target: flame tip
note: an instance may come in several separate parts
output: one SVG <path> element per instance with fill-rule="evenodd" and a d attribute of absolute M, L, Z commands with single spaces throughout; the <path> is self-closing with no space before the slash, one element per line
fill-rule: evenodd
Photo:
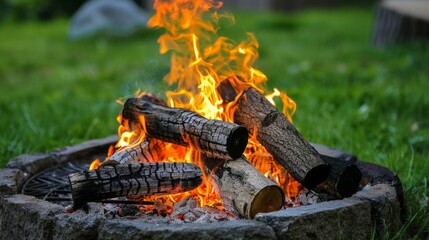
<path fill-rule="evenodd" d="M 265 89 L 265 83 L 268 78 L 262 71 L 254 67 L 255 63 L 259 56 L 258 50 L 259 44 L 253 32 L 246 32 L 247 39 L 237 42 L 225 36 L 218 36 L 220 19 L 226 19 L 235 24 L 235 17 L 229 13 L 220 13 L 216 11 L 222 7 L 223 2 L 214 0 L 154 0 L 155 13 L 149 20 L 147 25 L 152 28 L 163 28 L 166 32 L 158 38 L 160 54 L 171 53 L 171 69 L 164 79 L 169 85 L 178 85 L 176 90 L 166 92 L 166 104 L 171 107 L 189 109 L 209 119 L 217 119 L 232 122 L 235 108 L 235 104 L 241 93 L 251 87 L 255 88 L 258 92 L 263 93 Z M 119 114 L 117 120 L 120 124 L 118 128 L 119 139 L 116 145 L 110 147 L 108 157 L 112 156 L 116 152 L 122 151 L 136 146 L 146 139 L 145 118 L 140 116 L 137 123 L 130 123 Z M 200 206 L 221 206 L 221 200 L 214 187 L 210 184 L 209 177 L 205 175 L 202 186 L 188 193 L 169 195 L 165 197 L 174 203 L 186 197 L 193 197 L 200 200 Z M 195 155 L 192 147 L 188 148 L 169 143 L 164 143 L 158 160 L 173 161 L 199 162 Z M 281 184 L 290 197 L 297 191 L 293 181 L 287 183 L 288 175 L 274 167 L 264 170 L 268 166 L 262 165 L 257 168 L 268 177 Z M 290 120 L 296 108 L 295 102 L 284 93 L 275 88 L 272 93 L 265 96 L 274 106 L 276 102 L 274 98 L 279 97 L 283 105 L 283 112 Z M 236 94 L 230 102 L 226 103 L 219 94 L 217 89 L 226 78 Z M 265 148 L 256 140 L 256 129 L 254 129 L 245 155 L 268 153 Z M 148 94 L 140 88 L 133 94 L 138 97 Z M 97 158 L 92 167 L 97 168 L 101 163 Z M 138 124 L 136 128 L 132 130 L 130 124 Z M 116 101 L 123 105 L 123 99 L 121 98 Z"/>

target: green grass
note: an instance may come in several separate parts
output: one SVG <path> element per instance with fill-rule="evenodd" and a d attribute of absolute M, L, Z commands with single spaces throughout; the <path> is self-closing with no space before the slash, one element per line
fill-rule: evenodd
<path fill-rule="evenodd" d="M 373 49 L 370 44 L 373 18 L 373 9 L 340 9 L 328 11 L 310 11 L 290 16 L 276 14 L 239 12 L 236 16 L 236 25 L 221 32 L 238 40 L 244 37 L 246 31 L 254 32 L 260 43 L 260 58 L 256 66 L 267 74 L 269 88 L 276 87 L 286 92 L 297 102 L 298 108 L 293 121 L 304 136 L 309 140 L 355 153 L 362 159 L 385 166 L 397 172 L 404 184 L 408 206 L 408 219 L 402 230 L 385 237 L 391 239 L 428 238 L 429 220 L 428 162 L 429 150 L 429 50 L 427 45 L 417 43 L 393 46 L 383 50 Z M 159 31 L 147 30 L 128 40 L 100 38 L 70 43 L 66 37 L 68 22 L 63 19 L 47 23 L 0 24 L 0 127 L 2 134 L 0 141 L 0 167 L 5 166 L 9 159 L 20 154 L 38 152 L 48 152 L 59 147 L 114 134 L 117 128 L 115 117 L 122 107 L 115 102 L 117 98 L 131 95 L 138 87 L 162 96 L 167 86 L 161 81 L 169 68 L 169 57 L 159 55 L 156 41 Z"/>

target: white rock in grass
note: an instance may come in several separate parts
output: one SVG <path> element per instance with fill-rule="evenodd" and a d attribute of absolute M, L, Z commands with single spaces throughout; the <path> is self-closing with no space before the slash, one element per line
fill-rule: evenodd
<path fill-rule="evenodd" d="M 148 14 L 141 9 L 132 0 L 92 0 L 85 3 L 73 16 L 69 33 L 69 37 L 72 39 L 77 39 L 91 36 L 100 35 L 115 36 L 124 37 L 129 36 L 137 30 L 145 28 L 148 18 Z"/>

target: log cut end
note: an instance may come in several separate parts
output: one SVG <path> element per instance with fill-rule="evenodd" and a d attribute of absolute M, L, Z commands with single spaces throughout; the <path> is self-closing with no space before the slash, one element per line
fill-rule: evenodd
<path fill-rule="evenodd" d="M 227 150 L 230 157 L 234 159 L 241 157 L 247 145 L 248 141 L 248 132 L 246 128 L 242 126 L 237 126 L 232 132 L 228 138 L 227 141 Z"/>
<path fill-rule="evenodd" d="M 362 175 L 360 169 L 353 162 L 340 159 L 333 158 L 326 156 L 322 155 L 324 162 L 328 164 L 332 167 L 328 179 L 325 183 L 319 185 L 318 188 L 332 195 L 340 198 L 349 197 L 358 191 Z"/>
<path fill-rule="evenodd" d="M 349 197 L 351 196 L 358 191 L 359 187 L 359 184 L 362 177 L 361 171 L 359 169 L 356 165 L 350 165 L 343 170 L 336 185 L 336 188 L 339 194 L 343 197 Z"/>
<path fill-rule="evenodd" d="M 309 170 L 304 179 L 302 183 L 306 188 L 311 189 L 312 189 L 317 185 L 327 180 L 328 177 L 331 170 L 331 166 L 327 164 L 321 164 L 317 166 L 316 166 Z"/>
<path fill-rule="evenodd" d="M 253 219 L 257 213 L 263 213 L 276 211 L 280 210 L 282 206 L 285 199 L 284 200 L 284 195 L 283 190 L 278 186 L 272 185 L 266 187 L 259 191 L 259 192 L 254 198 L 252 202 L 251 207 L 249 211 L 249 215 L 250 219 Z"/>

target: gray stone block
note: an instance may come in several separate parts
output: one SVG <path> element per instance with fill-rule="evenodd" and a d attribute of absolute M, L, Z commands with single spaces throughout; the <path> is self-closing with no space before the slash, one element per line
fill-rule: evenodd
<path fill-rule="evenodd" d="M 23 172 L 21 170 L 17 169 L 12 169 L 8 168 L 10 169 L 0 169 L 0 196 L 2 195 L 6 195 L 17 194 L 21 187 L 24 181 L 25 181 Z"/>
<path fill-rule="evenodd" d="M 24 181 L 28 180 L 28 178 L 42 171 L 59 165 L 70 161 L 79 159 L 84 158 L 92 157 L 97 154 L 106 154 L 108 149 L 110 145 L 115 144 L 117 140 L 117 135 L 104 138 L 92 140 L 88 141 L 72 146 L 62 148 L 54 151 L 48 154 L 39 153 L 31 154 L 26 154 L 18 156 L 10 160 L 7 165 L 8 168 L 14 168 L 19 169 L 23 171 Z M 88 159 L 88 162 L 92 161 Z"/>
<path fill-rule="evenodd" d="M 205 240 L 216 239 L 275 239 L 275 233 L 270 227 L 262 223 L 248 220 L 233 221 L 205 224 L 194 223 L 184 224 L 151 224 L 138 221 L 124 220 L 107 220 L 100 228 L 100 232 L 99 239 L 103 239 L 107 240 L 112 239 L 128 239 L 132 240 L 143 239 L 184 239 L 188 240 L 197 239 L 203 239 Z"/>
<path fill-rule="evenodd" d="M 81 210 L 71 213 L 66 213 L 55 216 L 54 220 L 53 239 L 72 240 L 78 240 L 83 239 L 87 240 L 94 239 L 98 239 L 98 230 L 99 226 L 105 219 L 103 212 L 103 208 L 101 204 L 95 203 L 89 203 L 89 210 L 90 210 L 88 214 Z"/>
<path fill-rule="evenodd" d="M 4 196 L 0 197 L 0 231 L 1 235 L 0 239 L 52 239 L 53 225 L 55 215 L 64 212 L 64 207 L 41 200 L 31 196 L 23 195 L 11 195 L 9 196 Z"/>
<path fill-rule="evenodd" d="M 107 150 L 111 145 L 116 143 L 119 136 L 115 135 L 111 136 L 105 138 L 92 140 L 88 141 L 72 146 L 62 148 L 55 151 L 50 154 L 50 155 L 56 162 L 60 164 L 73 160 L 82 158 L 86 158 L 98 154 L 103 153 L 107 154 Z"/>
<path fill-rule="evenodd" d="M 369 202 L 372 208 L 371 215 L 373 223 L 376 227 L 376 236 L 379 238 L 383 236 L 387 232 L 393 233 L 399 230 L 402 226 L 401 215 L 402 208 L 401 203 L 398 199 L 398 195 L 395 187 L 390 184 L 379 184 L 372 186 L 368 185 L 361 190 L 353 196 L 353 198 Z"/>
<path fill-rule="evenodd" d="M 294 208 L 290 208 L 272 213 L 257 214 L 255 219 L 265 223 L 272 227 L 276 233 L 277 239 L 364 239 L 368 239 L 371 233 L 372 227 L 370 213 L 371 206 L 368 202 L 352 199 L 345 199 L 319 203 L 311 205 Z"/>
<path fill-rule="evenodd" d="M 33 154 L 26 154 L 18 156 L 10 160 L 7 165 L 8 168 L 16 168 L 28 173 L 29 177 L 44 170 L 52 167 L 56 165 L 57 163 L 49 154 L 37 153 Z"/>
<path fill-rule="evenodd" d="M 316 150 L 319 154 L 335 158 L 341 159 L 347 161 L 356 162 L 357 160 L 357 156 L 351 153 L 328 147 L 327 146 L 315 143 L 310 143 Z"/>

